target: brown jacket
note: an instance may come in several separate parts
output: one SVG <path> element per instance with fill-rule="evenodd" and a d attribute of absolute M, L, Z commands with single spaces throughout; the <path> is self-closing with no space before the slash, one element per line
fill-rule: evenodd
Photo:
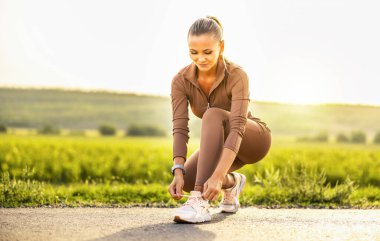
<path fill-rule="evenodd" d="M 173 78 L 171 84 L 172 119 L 173 129 L 173 159 L 178 156 L 186 158 L 187 152 L 187 146 L 189 138 L 189 130 L 188 123 L 189 119 L 188 104 L 190 103 L 191 109 L 195 116 L 201 118 L 206 110 L 211 107 L 217 107 L 231 112 L 229 120 L 230 127 L 230 131 L 223 146 L 232 150 L 236 153 L 238 153 L 242 138 L 245 131 L 245 125 L 248 118 L 261 124 L 260 126 L 270 131 L 266 124 L 259 119 L 253 116 L 249 108 L 250 97 L 248 76 L 241 66 L 226 60 L 226 66 L 222 60 L 218 60 L 217 67 L 216 80 L 211 89 L 208 96 L 201 89 L 197 79 L 197 67 L 193 62 L 180 70 Z"/>

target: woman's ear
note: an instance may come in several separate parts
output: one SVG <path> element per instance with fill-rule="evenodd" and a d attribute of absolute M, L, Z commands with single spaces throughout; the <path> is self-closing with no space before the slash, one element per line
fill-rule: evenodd
<path fill-rule="evenodd" d="M 222 55 L 224 51 L 224 40 L 221 40 L 220 43 L 220 55 Z"/>

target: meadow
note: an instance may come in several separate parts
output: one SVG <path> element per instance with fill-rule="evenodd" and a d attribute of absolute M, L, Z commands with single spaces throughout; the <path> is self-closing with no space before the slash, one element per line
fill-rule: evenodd
<path fill-rule="evenodd" d="M 170 96 L 156 96 L 100 91 L 85 91 L 54 89 L 8 88 L 0 87 L 0 125 L 9 129 L 0 135 L 0 207 L 32 206 L 118 206 L 141 205 L 174 206 L 186 200 L 174 201 L 166 190 L 172 179 L 170 171 L 172 164 L 172 129 Z M 273 141 L 271 149 L 267 156 L 257 164 L 245 166 L 239 170 L 247 176 L 248 181 L 241 197 L 241 205 L 254 205 L 268 207 L 310 207 L 380 207 L 380 145 L 373 142 L 375 134 L 380 132 L 380 106 L 335 104 L 301 105 L 256 101 L 252 92 L 250 108 L 254 116 L 267 123 L 272 131 Z M 127 128 L 134 124 L 153 125 L 167 132 L 166 137 L 133 137 L 125 135 Z M 190 111 L 188 157 L 199 145 L 201 120 Z M 361 131 L 366 138 L 362 143 L 336 143 L 337 135 L 342 133 L 348 136 L 355 131 Z M 103 124 L 109 124 L 118 130 L 115 136 L 100 136 L 96 129 Z M 59 135 L 39 135 L 36 130 L 45 125 L 51 125 L 61 130 Z M 325 142 L 295 141 L 301 137 L 305 140 L 324 132 L 328 138 Z"/>
<path fill-rule="evenodd" d="M 1 186 L 0 203 L 1 207 L 31 206 L 126 206 L 130 205 L 161 206 L 174 206 L 186 200 L 174 201 L 166 190 L 172 179 L 170 175 L 172 139 L 165 137 L 98 137 L 59 135 L 53 136 L 2 134 L 0 138 L 0 156 Z M 288 137 L 275 137 L 271 149 L 267 156 L 256 164 L 244 166 L 240 171 L 247 176 L 247 184 L 241 196 L 241 205 L 253 205 L 273 207 L 380 207 L 380 145 L 371 144 L 298 142 Z M 191 138 L 188 147 L 188 157 L 199 145 L 199 139 Z"/>

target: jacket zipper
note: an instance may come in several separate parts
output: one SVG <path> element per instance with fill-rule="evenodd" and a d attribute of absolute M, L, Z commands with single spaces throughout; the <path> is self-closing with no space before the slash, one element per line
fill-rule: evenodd
<path fill-rule="evenodd" d="M 200 87 L 194 84 L 195 87 L 201 92 L 204 97 L 206 97 L 207 103 L 207 109 L 211 108 L 210 101 L 210 97 L 215 88 L 211 89 L 208 96 L 205 95 L 205 94 Z"/>
<path fill-rule="evenodd" d="M 199 86 L 198 86 L 193 83 L 196 88 L 198 88 L 198 89 L 202 94 L 203 95 L 206 97 L 207 103 L 207 109 L 211 108 L 210 101 L 210 97 L 212 93 L 217 86 L 215 88 L 211 89 L 208 96 L 206 96 Z"/>
<path fill-rule="evenodd" d="M 198 89 L 202 94 L 203 95 L 206 97 L 207 101 L 207 108 L 208 110 L 211 106 L 210 107 L 210 102 L 209 98 L 213 90 L 210 91 L 209 96 L 206 96 L 202 90 L 197 86 L 196 86 Z"/>

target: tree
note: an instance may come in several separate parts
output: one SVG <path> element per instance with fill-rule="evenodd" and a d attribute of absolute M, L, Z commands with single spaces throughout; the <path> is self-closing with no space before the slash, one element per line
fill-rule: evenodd
<path fill-rule="evenodd" d="M 366 136 L 364 132 L 357 130 L 358 131 L 353 131 L 351 134 L 351 142 L 356 143 L 365 143 L 366 141 Z"/>
<path fill-rule="evenodd" d="M 104 136 L 111 136 L 116 134 L 116 128 L 112 126 L 107 124 L 102 124 L 104 125 L 100 125 L 98 128 L 99 133 Z"/>
<path fill-rule="evenodd" d="M 312 136 L 303 136 L 299 137 L 296 139 L 297 141 L 306 142 L 327 142 L 328 140 L 328 133 L 326 131 L 322 131 Z"/>
<path fill-rule="evenodd" d="M 7 132 L 7 128 L 4 124 L 0 124 L 0 133 L 6 133 Z"/>
<path fill-rule="evenodd" d="M 375 134 L 374 141 L 373 142 L 377 144 L 380 144 L 380 131 L 379 131 Z"/>
<path fill-rule="evenodd" d="M 328 140 L 328 133 L 325 131 L 323 131 L 318 133 L 312 138 L 314 141 L 323 142 L 327 142 Z"/>
<path fill-rule="evenodd" d="M 339 133 L 337 136 L 337 140 L 336 138 L 337 142 L 343 143 L 341 142 L 349 142 L 349 140 L 348 136 L 342 133 Z"/>
<path fill-rule="evenodd" d="M 166 135 L 165 131 L 156 126 L 144 125 L 146 126 L 140 125 L 132 124 L 128 129 L 126 132 L 126 135 L 133 136 L 164 136 Z"/>
<path fill-rule="evenodd" d="M 46 124 L 44 125 L 40 128 L 38 129 L 38 133 L 40 134 L 51 135 L 55 135 L 60 133 L 60 130 L 56 127 L 50 124 Z"/>

